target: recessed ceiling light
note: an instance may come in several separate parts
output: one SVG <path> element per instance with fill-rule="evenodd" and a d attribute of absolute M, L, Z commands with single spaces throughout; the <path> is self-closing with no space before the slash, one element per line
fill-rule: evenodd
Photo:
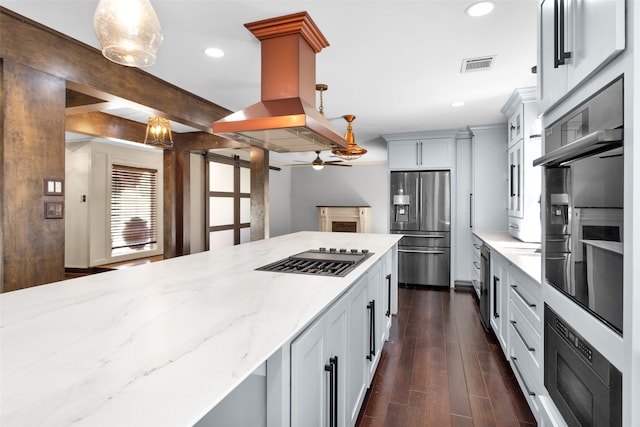
<path fill-rule="evenodd" d="M 220 49 L 216 48 L 206 48 L 204 52 L 206 55 L 215 58 L 219 58 L 224 56 L 224 52 Z"/>
<path fill-rule="evenodd" d="M 489 14 L 494 8 L 494 3 L 491 1 L 483 1 L 472 4 L 465 11 L 466 14 L 473 17 L 483 16 Z"/>
<path fill-rule="evenodd" d="M 462 101 L 456 101 L 458 102 L 454 102 L 450 105 L 453 107 L 460 107 L 464 106 L 465 103 Z"/>

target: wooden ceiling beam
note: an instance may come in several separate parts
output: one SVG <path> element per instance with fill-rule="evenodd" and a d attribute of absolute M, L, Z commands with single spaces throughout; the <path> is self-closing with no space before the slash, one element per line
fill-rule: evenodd
<path fill-rule="evenodd" d="M 89 112 L 70 115 L 66 116 L 65 130 L 71 132 L 94 137 L 100 137 L 116 139 L 140 143 L 144 143 L 146 131 L 146 125 L 138 122 L 100 112 Z M 181 151 L 207 151 L 212 149 L 231 148 L 249 148 L 248 144 L 240 143 L 211 134 L 203 132 L 193 132 L 181 133 L 173 132 L 174 150 Z"/>
<path fill-rule="evenodd" d="M 144 143 L 146 129 L 146 125 L 141 123 L 100 112 L 91 112 L 76 114 L 66 116 L 65 127 L 66 131 L 97 137 L 111 138 L 129 141 L 133 142 Z"/>
<path fill-rule="evenodd" d="M 158 115 L 209 133 L 213 122 L 231 113 L 231 111 L 168 83 L 137 68 L 127 67 L 112 62 L 104 58 L 99 50 L 19 15 L 0 6 L 0 57 L 10 60 L 63 79 L 67 81 L 67 88 L 93 97 L 113 102 L 145 112 L 150 115 Z"/>

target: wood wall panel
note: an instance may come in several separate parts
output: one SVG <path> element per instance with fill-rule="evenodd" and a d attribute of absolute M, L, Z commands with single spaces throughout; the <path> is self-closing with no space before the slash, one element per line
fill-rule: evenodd
<path fill-rule="evenodd" d="M 64 279 L 64 219 L 44 219 L 44 201 L 65 201 L 63 196 L 44 196 L 44 177 L 64 179 L 65 84 L 63 80 L 27 67 L 5 60 L 2 62 L 4 94 L 2 109 L 3 124 L 2 189 L 3 266 L 4 270 L 3 291 L 9 291 Z"/>

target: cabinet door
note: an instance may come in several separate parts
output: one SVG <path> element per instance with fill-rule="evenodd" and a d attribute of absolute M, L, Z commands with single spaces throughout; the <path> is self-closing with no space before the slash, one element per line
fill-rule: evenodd
<path fill-rule="evenodd" d="M 584 0 L 567 2 L 571 8 L 571 16 L 573 20 L 571 35 L 572 54 L 568 77 L 568 90 L 572 89 L 590 75 L 625 49 L 625 0 L 589 1 Z"/>
<path fill-rule="evenodd" d="M 396 275 L 395 288 L 394 290 L 394 279 L 392 259 L 393 259 L 393 251 L 389 250 L 382 258 L 382 265 L 383 269 L 382 274 L 384 282 L 382 289 L 382 302 L 386 305 L 382 307 L 383 315 L 383 341 L 388 341 L 392 322 L 392 316 L 394 313 L 393 302 L 397 290 L 397 277 Z"/>
<path fill-rule="evenodd" d="M 491 279 L 492 281 L 490 289 L 491 305 L 491 326 L 503 350 L 503 354 L 507 354 L 508 348 L 507 344 L 508 330 L 505 326 L 505 322 L 508 318 L 509 303 L 508 284 L 508 264 L 502 257 L 494 253 L 491 259 Z"/>
<path fill-rule="evenodd" d="M 367 347 L 368 353 L 367 361 L 369 362 L 367 365 L 368 372 L 367 379 L 367 386 L 372 380 L 381 356 L 381 351 L 384 344 L 384 335 L 383 326 L 384 310 L 386 310 L 386 302 L 383 304 L 382 291 L 384 280 L 382 274 L 381 259 L 368 271 L 367 294 L 367 305 L 368 327 L 367 331 L 368 343 Z"/>
<path fill-rule="evenodd" d="M 291 344 L 291 425 L 302 426 L 326 426 L 329 417 L 327 389 L 329 382 L 329 374 L 324 368 L 328 362 L 325 357 L 326 352 L 325 331 L 325 323 L 323 319 L 314 323 Z"/>
<path fill-rule="evenodd" d="M 346 383 L 348 316 L 348 296 L 344 296 L 336 303 L 332 307 L 326 316 L 326 344 L 325 365 L 330 362 L 330 358 L 334 358 L 335 380 L 336 381 L 334 393 L 337 393 L 336 399 L 337 403 L 334 408 L 336 412 L 337 423 L 336 427 L 341 427 L 349 425 L 347 421 L 346 394 Z"/>
<path fill-rule="evenodd" d="M 347 362 L 345 373 L 347 383 L 346 408 L 349 425 L 355 425 L 367 388 L 367 371 L 366 356 L 368 352 L 368 336 L 367 295 L 367 275 L 363 275 L 356 283 L 349 292 L 348 297 L 349 306 L 348 313 L 348 329 Z"/>
<path fill-rule="evenodd" d="M 420 141 L 414 140 L 401 140 L 399 141 L 390 141 L 388 151 L 388 165 L 390 169 L 415 169 L 420 167 L 420 151 L 421 145 Z"/>
<path fill-rule="evenodd" d="M 523 138 L 524 116 L 524 109 L 521 104 L 511 116 L 508 121 L 508 143 L 509 147 L 515 143 Z"/>
<path fill-rule="evenodd" d="M 509 216 L 522 218 L 523 212 L 523 179 L 524 175 L 523 164 L 523 140 L 521 139 L 512 146 L 508 151 L 509 165 L 509 203 L 508 212 Z"/>
<path fill-rule="evenodd" d="M 566 66 L 556 66 L 554 56 L 555 52 L 554 48 L 555 40 L 554 32 L 555 16 L 555 2 L 559 0 L 543 0 L 540 2 L 539 21 L 539 38 L 538 79 L 539 99 L 540 113 L 544 112 L 564 96 L 566 92 L 567 84 L 567 75 Z"/>
<path fill-rule="evenodd" d="M 343 297 L 330 308 L 321 318 L 317 320 L 291 344 L 291 419 L 292 425 L 329 426 L 331 416 L 336 418 L 338 427 L 346 426 L 346 380 L 345 376 L 347 357 L 347 323 L 348 301 L 347 297 Z M 335 400 L 331 402 L 330 398 L 335 396 Z"/>

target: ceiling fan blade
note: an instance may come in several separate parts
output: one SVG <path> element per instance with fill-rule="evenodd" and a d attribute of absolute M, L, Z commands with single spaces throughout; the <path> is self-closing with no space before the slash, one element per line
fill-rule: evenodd
<path fill-rule="evenodd" d="M 337 163 L 333 163 L 325 162 L 324 166 L 337 166 L 348 167 L 352 167 L 352 165 L 350 164 Z"/>

